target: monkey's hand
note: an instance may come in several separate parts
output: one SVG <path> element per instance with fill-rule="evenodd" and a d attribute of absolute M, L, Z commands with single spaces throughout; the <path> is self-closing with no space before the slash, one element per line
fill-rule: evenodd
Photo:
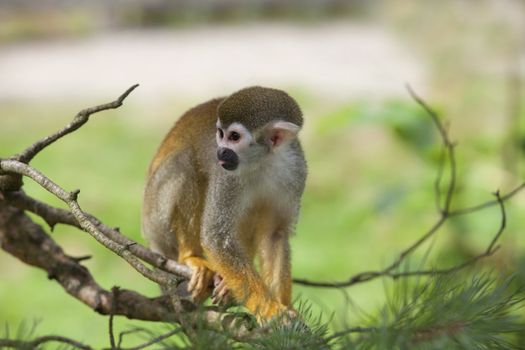
<path fill-rule="evenodd" d="M 212 301 L 213 303 L 221 306 L 225 306 L 229 304 L 233 303 L 233 299 L 224 279 L 217 273 L 215 273 L 213 279 L 213 285 L 214 287 L 212 295 Z"/>
<path fill-rule="evenodd" d="M 204 259 L 199 257 L 190 257 L 183 260 L 183 262 L 187 265 L 192 268 L 193 272 L 192 276 L 188 284 L 188 291 L 191 295 L 193 300 L 197 302 L 201 302 L 211 295 L 211 286 L 214 273 L 213 271 L 209 269 Z"/>

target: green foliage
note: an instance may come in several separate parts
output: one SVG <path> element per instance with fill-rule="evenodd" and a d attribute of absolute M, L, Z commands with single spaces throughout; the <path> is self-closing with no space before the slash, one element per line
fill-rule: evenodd
<path fill-rule="evenodd" d="M 497 278 L 487 272 L 471 275 L 463 273 L 437 276 L 411 286 L 405 281 L 396 284 L 385 305 L 377 315 L 368 321 L 372 331 L 351 340 L 355 347 L 360 349 L 515 349 L 519 346 L 512 342 L 511 334 L 517 335 L 525 330 L 524 320 L 518 316 L 517 310 L 525 305 L 522 292 L 512 286 L 512 278 Z"/>
<path fill-rule="evenodd" d="M 370 124 L 381 125 L 391 131 L 394 136 L 417 153 L 435 148 L 436 142 L 435 131 L 432 126 L 429 118 L 421 108 L 411 101 L 396 100 L 394 99 L 373 104 L 368 101 L 363 101 L 342 107 L 324 117 L 318 124 L 318 131 L 322 133 L 333 133 L 349 125 L 362 124 Z"/>
<path fill-rule="evenodd" d="M 22 321 L 18 326 L 14 332 L 11 331 L 9 324 L 5 324 L 3 331 L 0 331 L 0 339 L 13 339 L 23 341 L 28 341 L 35 337 L 36 330 L 38 326 L 39 322 L 38 321 L 34 321 L 30 323 L 26 321 Z M 22 350 L 31 350 L 31 347 L 27 346 L 19 348 Z M 1 345 L 0 349 L 2 349 Z"/>
<path fill-rule="evenodd" d="M 328 329 L 328 324 L 322 321 L 320 316 L 316 317 L 308 303 L 300 303 L 298 310 L 300 317 L 292 320 L 280 319 L 274 321 L 271 325 L 271 331 L 253 339 L 244 344 L 247 349 L 263 349 L 268 350 L 291 349 L 330 349 L 327 339 Z"/>
<path fill-rule="evenodd" d="M 512 277 L 501 278 L 489 273 L 465 271 L 461 273 L 424 277 L 414 283 L 407 279 L 396 281 L 386 288 L 387 302 L 375 315 L 366 317 L 362 322 L 366 327 L 347 328 L 335 333 L 329 332 L 328 323 L 313 312 L 309 304 L 300 304 L 298 310 L 300 317 L 293 319 L 279 319 L 255 332 L 252 336 L 240 340 L 227 332 L 210 331 L 201 325 L 189 331 L 183 337 L 178 332 L 182 328 L 176 328 L 173 336 L 167 339 L 158 339 L 173 327 L 161 327 L 163 331 L 134 328 L 121 333 L 116 349 L 122 349 L 124 336 L 131 334 L 139 335 L 145 348 L 172 350 L 179 349 L 203 349 L 225 350 L 234 349 L 265 350 L 298 349 L 302 350 L 317 349 L 335 349 L 389 350 L 404 349 L 424 350 L 441 349 L 520 349 L 517 336 L 525 329 L 525 322 L 516 311 L 524 305 L 525 298 L 521 289 L 514 286 Z M 28 341 L 35 338 L 35 325 L 28 327 L 25 323 L 20 325 L 13 339 Z M 10 338 L 7 330 L 1 338 Z"/>

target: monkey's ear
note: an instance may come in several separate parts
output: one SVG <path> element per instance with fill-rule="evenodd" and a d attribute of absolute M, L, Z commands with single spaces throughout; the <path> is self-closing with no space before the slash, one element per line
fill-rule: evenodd
<path fill-rule="evenodd" d="M 300 127 L 295 124 L 289 122 L 281 121 L 277 121 L 271 123 L 267 125 L 266 130 L 267 140 L 271 147 L 275 148 L 292 139 L 295 138 L 300 129 Z"/>

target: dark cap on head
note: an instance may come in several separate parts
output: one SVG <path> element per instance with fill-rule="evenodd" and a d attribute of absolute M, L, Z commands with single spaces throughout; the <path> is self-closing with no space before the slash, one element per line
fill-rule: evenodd
<path fill-rule="evenodd" d="M 274 120 L 282 120 L 287 121 L 302 127 L 303 123 L 302 113 L 298 105 L 295 100 L 282 90 L 257 86 L 242 89 L 234 93 L 225 99 L 218 107 L 217 115 L 224 128 L 234 122 L 239 122 L 252 131 Z"/>

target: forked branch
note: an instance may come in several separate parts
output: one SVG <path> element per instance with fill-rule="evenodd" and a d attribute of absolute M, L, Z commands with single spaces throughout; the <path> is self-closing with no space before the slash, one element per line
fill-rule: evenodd
<path fill-rule="evenodd" d="M 457 271 L 473 264 L 484 258 L 488 257 L 495 253 L 498 248 L 496 244 L 504 230 L 506 225 L 506 219 L 504 202 L 516 194 L 525 187 L 525 182 L 504 196 L 500 196 L 499 191 L 495 192 L 496 200 L 461 209 L 451 210 L 451 206 L 456 184 L 456 172 L 455 145 L 451 141 L 447 131 L 436 112 L 420 97 L 415 93 L 411 87 L 407 86 L 408 91 L 413 99 L 422 107 L 433 122 L 438 131 L 442 141 L 442 155 L 439 162 L 437 175 L 434 184 L 435 199 L 439 217 L 429 230 L 407 248 L 403 250 L 391 264 L 382 270 L 361 272 L 343 281 L 312 281 L 308 279 L 294 278 L 294 283 L 310 287 L 331 288 L 342 288 L 369 281 L 381 277 L 389 277 L 395 279 L 403 277 L 443 274 Z M 499 205 L 501 210 L 501 221 L 500 226 L 488 247 L 485 251 L 466 261 L 450 268 L 412 271 L 398 271 L 399 267 L 406 258 L 430 238 L 435 235 L 450 217 L 469 214 L 495 205 Z M 445 196 L 443 204 L 441 198 L 441 184 L 447 160 L 450 171 L 448 184 L 445 191 Z"/>

